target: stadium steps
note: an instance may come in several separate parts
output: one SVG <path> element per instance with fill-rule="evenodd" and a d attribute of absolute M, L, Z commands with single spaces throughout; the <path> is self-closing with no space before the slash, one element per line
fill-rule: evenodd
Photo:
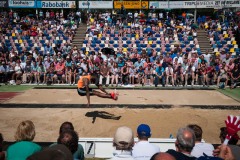
<path fill-rule="evenodd" d="M 76 45 L 78 48 L 79 50 L 82 46 L 83 42 L 85 38 L 87 28 L 87 24 L 83 23 L 81 23 L 77 29 L 76 33 L 72 42 L 72 46 Z"/>
<path fill-rule="evenodd" d="M 205 30 L 200 29 L 198 30 L 197 31 L 198 35 L 197 37 L 198 41 L 201 51 L 202 54 L 206 52 L 206 50 L 212 51 L 212 48 L 211 48 L 209 39 Z"/>

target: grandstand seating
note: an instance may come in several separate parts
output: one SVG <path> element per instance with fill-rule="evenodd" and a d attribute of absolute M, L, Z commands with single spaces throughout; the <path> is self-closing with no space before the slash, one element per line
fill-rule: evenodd
<path fill-rule="evenodd" d="M 162 31 L 154 31 L 154 34 L 146 39 L 148 33 L 140 24 L 139 33 L 140 31 L 140 36 L 137 34 L 127 34 L 124 36 L 122 38 L 120 34 L 119 36 L 119 31 L 115 30 L 114 29 L 114 34 L 110 34 L 110 32 L 106 32 L 106 34 L 102 33 L 105 31 L 100 32 L 98 36 L 91 37 L 90 34 L 87 34 L 83 43 L 82 50 L 90 50 L 99 51 L 99 49 L 101 49 L 105 47 L 112 47 L 115 51 L 119 48 L 123 48 L 125 51 L 129 50 L 133 48 L 137 49 L 139 53 L 144 49 L 148 48 L 149 50 L 153 49 L 154 51 L 161 52 L 159 51 L 166 52 L 164 51 L 169 52 L 174 48 L 174 46 L 170 44 L 176 41 L 180 41 L 181 45 L 181 48 L 185 51 L 183 52 L 190 51 L 191 51 L 192 48 L 196 47 L 198 48 L 197 52 L 201 52 L 200 48 L 196 46 L 198 45 L 198 43 L 197 38 L 194 38 L 183 33 L 174 34 L 174 37 L 172 38 L 164 36 Z M 128 26 L 123 29 L 127 30 L 132 33 L 133 29 Z M 100 44 L 96 46 L 96 44 Z"/>
<path fill-rule="evenodd" d="M 19 53 L 21 53 L 23 50 L 24 47 L 27 51 L 33 50 L 34 48 L 41 52 L 43 52 L 43 50 L 47 43 L 50 43 L 51 46 L 54 47 L 58 44 L 60 44 L 62 45 L 67 42 L 70 43 L 71 43 L 72 39 L 71 37 L 67 36 L 68 35 L 62 32 L 64 31 L 58 30 L 56 34 L 57 35 L 50 34 L 56 29 L 51 28 L 43 31 L 41 27 L 37 27 L 37 30 L 39 34 L 36 36 L 31 36 L 31 30 L 30 32 L 31 25 L 29 28 L 27 35 L 20 34 L 25 30 L 23 30 L 21 29 L 19 25 L 13 25 L 13 31 L 7 30 L 7 33 L 0 36 L 0 42 L 6 44 L 7 47 L 10 52 L 13 49 Z M 40 34 L 41 32 L 45 34 L 42 35 Z"/>
<path fill-rule="evenodd" d="M 224 23 L 220 23 L 220 22 L 216 24 L 218 27 L 216 31 L 210 31 L 209 29 L 208 33 L 210 41 L 210 43 L 214 52 L 220 52 L 222 51 L 229 52 L 234 56 L 239 55 L 240 53 L 239 47 L 236 42 L 235 37 L 231 30 L 227 30 L 222 28 L 226 25 Z"/>

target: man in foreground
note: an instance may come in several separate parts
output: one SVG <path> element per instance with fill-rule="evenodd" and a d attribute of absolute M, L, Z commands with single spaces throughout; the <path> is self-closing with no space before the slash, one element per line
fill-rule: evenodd
<path fill-rule="evenodd" d="M 151 131 L 150 127 L 146 124 L 142 124 L 138 126 L 137 130 L 137 134 L 139 141 L 134 145 L 132 153 L 135 160 L 148 160 L 156 153 L 160 152 L 160 148 L 157 146 L 153 144 L 150 144 L 148 140 L 151 136 Z"/>
<path fill-rule="evenodd" d="M 175 159 L 180 160 L 195 160 L 196 158 L 191 155 L 191 150 L 192 152 L 194 145 L 195 147 L 195 142 L 196 138 L 194 133 L 191 128 L 185 127 L 187 128 L 181 128 L 178 130 L 175 144 L 176 148 L 176 152 L 175 150 L 168 150 L 167 153 L 168 153 L 174 157 Z"/>

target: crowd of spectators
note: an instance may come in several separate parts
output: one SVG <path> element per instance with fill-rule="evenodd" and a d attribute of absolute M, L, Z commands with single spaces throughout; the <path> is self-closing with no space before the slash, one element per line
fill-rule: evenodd
<path fill-rule="evenodd" d="M 76 84 L 79 77 L 85 72 L 93 74 L 95 78 L 92 82 L 96 81 L 108 85 L 116 86 L 121 85 L 125 86 L 144 85 L 156 86 L 160 85 L 164 86 L 211 85 L 216 85 L 220 88 L 230 84 L 231 88 L 235 88 L 240 78 L 239 41 L 236 37 L 240 35 L 239 23 L 236 19 L 214 20 L 203 18 L 198 22 L 200 27 L 206 30 L 206 40 L 209 36 L 213 50 L 209 50 L 202 52 L 197 38 L 198 32 L 198 27 L 184 12 L 180 18 L 172 14 L 160 14 L 152 13 L 148 16 L 141 13 L 129 13 L 122 16 L 110 13 L 90 13 L 88 16 L 88 27 L 86 31 L 86 37 L 81 48 L 70 45 L 75 34 L 79 20 L 74 12 L 69 14 L 68 19 L 64 19 L 61 15 L 50 11 L 48 16 L 47 12 L 42 14 L 41 18 L 37 19 L 32 17 L 26 16 L 12 20 L 10 14 L 5 14 L 1 13 L 1 39 L 0 54 L 1 61 L 0 72 L 1 80 L 6 83 L 10 81 L 10 84 L 31 83 Z"/>
<path fill-rule="evenodd" d="M 51 77 L 53 77 L 51 72 L 49 71 L 51 62 L 54 62 L 54 68 L 53 72 L 55 72 L 55 68 L 58 63 L 62 57 L 66 58 L 66 55 L 70 52 L 72 40 L 75 34 L 79 20 L 78 16 L 74 12 L 70 12 L 66 19 L 62 14 L 56 13 L 52 11 L 48 11 L 44 14 L 41 10 L 38 18 L 32 15 L 28 15 L 20 17 L 17 13 L 13 13 L 10 11 L 9 13 L 5 12 L 1 12 L 0 15 L 1 22 L 0 23 L 0 33 L 1 31 L 0 39 L 1 43 L 0 48 L 1 67 L 0 68 L 1 83 L 11 82 L 15 83 L 19 81 L 19 83 L 46 83 L 47 72 Z M 61 64 L 59 68 L 59 71 L 61 68 Z"/>
<path fill-rule="evenodd" d="M 190 85 L 216 85 L 221 87 L 224 85 L 230 84 L 233 89 L 239 81 L 240 76 L 239 69 L 239 50 L 238 46 L 239 42 L 238 37 L 239 33 L 239 20 L 227 17 L 224 21 L 207 19 L 203 17 L 199 22 L 199 26 L 196 26 L 191 19 L 184 14 L 179 18 L 173 15 L 163 14 L 160 13 L 158 18 L 154 12 L 150 18 L 137 13 L 127 13 L 127 18 L 117 18 L 109 13 L 103 18 L 101 14 L 90 15 L 88 22 L 89 26 L 83 46 L 81 49 L 86 52 L 89 57 L 95 56 L 102 48 L 107 47 L 111 48 L 115 51 L 107 52 L 111 55 L 101 54 L 103 61 L 109 63 L 109 74 L 103 75 L 107 80 L 107 85 L 112 76 L 111 86 L 113 84 L 116 77 L 120 77 L 120 81 L 122 85 L 134 84 L 151 85 L 157 86 L 160 82 L 164 86 L 169 84 L 174 86 L 181 85 L 185 86 Z M 207 30 L 206 39 L 209 37 L 211 41 L 213 35 L 219 39 L 224 40 L 220 42 L 227 45 L 218 46 L 219 50 L 212 46 L 213 50 L 209 50 L 202 52 L 197 37 L 198 27 Z M 116 68 L 112 69 L 115 63 L 119 67 L 116 75 Z M 218 35 L 214 34 L 217 30 Z M 112 52 L 116 54 L 111 56 Z M 226 38 L 222 39 L 223 35 Z M 209 43 L 212 45 L 212 41 Z"/>
<path fill-rule="evenodd" d="M 239 160 L 239 156 L 240 148 L 237 144 L 239 137 L 237 133 L 233 135 L 228 144 L 229 145 L 221 145 L 214 148 L 212 144 L 208 143 L 202 141 L 203 137 L 203 131 L 201 127 L 195 124 L 191 124 L 179 129 L 177 132 L 175 145 L 176 149 L 168 149 L 165 153 L 156 145 L 148 141 L 152 134 L 150 126 L 146 124 L 140 124 L 136 129 L 138 141 L 134 142 L 134 133 L 132 129 L 126 126 L 118 127 L 113 137 L 113 144 L 114 150 L 112 160 L 163 160 L 186 160 L 203 160 L 207 159 L 222 160 Z M 84 151 L 82 145 L 78 143 L 78 135 L 74 128 L 73 124 L 70 122 L 64 122 L 60 127 L 57 143 L 54 143 L 48 147 L 44 148 L 33 142 L 35 135 L 35 127 L 32 121 L 28 120 L 20 123 L 17 129 L 15 136 L 16 142 L 8 147 L 6 151 L 2 151 L 2 145 L 3 139 L 0 133 L 1 146 L 0 150 L 1 160 L 27 159 L 28 160 L 68 160 L 84 160 Z M 226 127 L 221 127 L 219 137 L 222 144 L 227 134 Z"/>

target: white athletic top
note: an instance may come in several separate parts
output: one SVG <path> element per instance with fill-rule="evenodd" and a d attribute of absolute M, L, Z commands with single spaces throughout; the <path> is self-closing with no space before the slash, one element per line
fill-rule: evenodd
<path fill-rule="evenodd" d="M 160 148 L 157 146 L 153 144 L 151 144 L 147 141 L 140 141 L 136 143 L 133 148 L 132 155 L 135 160 L 148 160 L 156 153 L 160 152 Z"/>
<path fill-rule="evenodd" d="M 204 153 L 208 156 L 213 156 L 213 152 L 214 148 L 212 144 L 206 143 L 196 143 L 191 153 L 191 155 L 197 158 L 204 155 L 202 154 Z"/>
<path fill-rule="evenodd" d="M 132 152 L 131 151 L 121 150 L 115 150 L 113 153 L 113 157 L 107 160 L 134 160 L 132 156 Z"/>

